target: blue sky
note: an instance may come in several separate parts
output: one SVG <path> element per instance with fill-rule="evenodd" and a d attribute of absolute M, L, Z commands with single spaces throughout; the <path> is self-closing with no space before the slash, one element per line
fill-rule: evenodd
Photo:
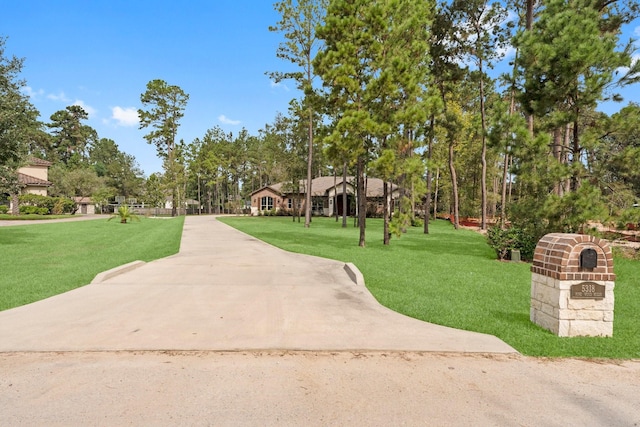
<path fill-rule="evenodd" d="M 244 126 L 252 135 L 272 121 L 278 111 L 286 113 L 290 99 L 298 96 L 290 82 L 274 86 L 264 72 L 284 69 L 289 64 L 276 58 L 275 53 L 282 36 L 267 29 L 279 19 L 270 2 L 221 0 L 199 1 L 135 1 L 22 0 L 3 2 L 0 18 L 0 35 L 8 37 L 5 53 L 26 59 L 21 77 L 26 80 L 33 103 L 39 110 L 43 121 L 48 122 L 52 113 L 73 104 L 82 105 L 91 117 L 86 123 L 96 129 L 100 137 L 113 139 L 124 152 L 134 155 L 146 174 L 161 171 L 161 162 L 157 159 L 155 147 L 147 144 L 143 137 L 146 132 L 138 129 L 136 110 L 141 107 L 140 98 L 150 80 L 161 79 L 181 87 L 190 97 L 177 137 L 190 142 L 218 124 L 224 131 L 238 133 Z"/>
<path fill-rule="evenodd" d="M 0 18 L 0 36 L 7 36 L 6 53 L 25 58 L 22 76 L 26 81 L 32 102 L 41 113 L 41 120 L 48 122 L 51 114 L 73 104 L 81 105 L 90 114 L 87 124 L 96 129 L 100 137 L 113 139 L 124 152 L 134 155 L 146 175 L 163 169 L 154 146 L 148 145 L 143 138 L 145 131 L 138 129 L 136 110 L 141 107 L 140 98 L 150 80 L 159 79 L 181 87 L 190 97 L 177 137 L 190 142 L 215 126 L 237 134 L 244 126 L 252 135 L 272 121 L 278 112 L 286 113 L 289 101 L 299 95 L 290 81 L 275 86 L 264 72 L 290 69 L 290 65 L 274 56 L 283 35 L 267 31 L 279 18 L 270 0 L 187 0 L 183 1 L 147 0 L 8 0 L 3 3 Z M 625 38 L 640 38 L 640 22 L 625 28 Z M 640 101 L 640 87 L 627 89 L 627 100 Z"/>

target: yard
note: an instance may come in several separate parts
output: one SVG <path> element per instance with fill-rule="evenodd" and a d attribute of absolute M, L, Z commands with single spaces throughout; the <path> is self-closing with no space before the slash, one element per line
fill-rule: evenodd
<path fill-rule="evenodd" d="M 431 234 L 425 236 L 420 228 L 411 228 L 399 239 L 393 238 L 390 246 L 382 246 L 382 221 L 367 220 L 367 248 L 357 247 L 358 230 L 351 225 L 344 229 L 331 218 L 314 218 L 309 230 L 287 217 L 224 217 L 219 220 L 283 249 L 354 263 L 363 273 L 368 288 L 381 304 L 412 317 L 442 325 L 495 335 L 523 353 L 532 356 L 640 359 L 640 336 L 637 332 L 640 316 L 640 261 L 616 258 L 614 267 L 616 275 L 614 336 L 610 338 L 559 338 L 529 322 L 530 264 L 499 262 L 483 236 L 468 230 L 454 230 L 448 221 L 436 221 L 430 227 Z M 97 273 L 137 260 L 149 261 L 176 253 L 179 248 L 184 217 L 163 220 L 147 218 L 128 224 L 104 220 L 0 227 L 0 272 L 0 310 L 26 304 L 88 284 Z"/>
<path fill-rule="evenodd" d="M 535 356 L 568 357 L 640 358 L 640 336 L 637 332 L 640 318 L 640 261 L 616 258 L 614 267 L 616 275 L 614 336 L 610 338 L 560 338 L 529 322 L 531 276 L 529 263 L 499 262 L 483 236 L 471 230 L 456 230 L 446 221 L 435 221 L 430 227 L 430 234 L 425 236 L 420 228 L 412 228 L 399 239 L 393 238 L 389 247 L 382 246 L 382 222 L 378 220 L 367 220 L 367 248 L 357 247 L 358 231 L 351 222 L 345 230 L 331 218 L 314 218 L 309 230 L 285 217 L 225 217 L 220 220 L 249 234 L 289 251 L 325 257 L 355 264 L 363 274 L 368 288 L 381 304 L 412 317 L 446 326 L 496 335 L 524 354 Z"/>
<path fill-rule="evenodd" d="M 184 216 L 167 220 L 141 218 L 140 222 L 121 224 L 117 220 L 109 221 L 105 219 L 58 223 L 43 223 L 6 227 L 0 227 L 0 248 L 2 252 L 0 259 L 0 311 L 39 300 L 88 284 L 100 272 L 137 260 L 149 261 L 175 254 L 179 249 Z"/>

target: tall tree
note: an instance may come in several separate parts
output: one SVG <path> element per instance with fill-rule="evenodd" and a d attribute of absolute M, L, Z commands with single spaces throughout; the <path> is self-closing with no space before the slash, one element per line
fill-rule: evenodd
<path fill-rule="evenodd" d="M 318 31 L 325 44 L 314 63 L 328 90 L 328 101 L 333 109 L 336 120 L 327 141 L 336 153 L 349 153 L 351 157 L 347 163 L 355 163 L 357 168 L 358 209 L 360 232 L 359 246 L 365 246 L 365 230 L 366 200 L 364 176 L 369 160 L 391 147 L 387 145 L 395 136 L 401 135 L 402 142 L 396 148 L 407 152 L 411 151 L 410 136 L 419 122 L 424 120 L 427 77 L 427 33 L 434 6 L 432 2 L 408 0 L 389 0 L 375 3 L 358 0 L 334 0 L 329 3 L 325 24 Z M 382 158 L 392 160 L 395 155 L 388 151 Z M 391 171 L 389 167 L 378 164 L 378 170 Z M 388 233 L 384 232 L 384 240 L 388 244 Z"/>
<path fill-rule="evenodd" d="M 19 75 L 22 70 L 24 59 L 5 56 L 5 38 L 0 37 L 0 194 L 5 192 L 13 196 L 13 213 L 18 214 L 17 196 L 20 190 L 17 174 L 17 170 L 22 164 L 27 154 L 28 146 L 31 139 L 41 126 L 37 120 L 39 113 L 31 104 L 28 99 L 20 90 L 26 85 L 23 80 L 19 79 Z"/>
<path fill-rule="evenodd" d="M 146 91 L 141 95 L 141 101 L 144 108 L 138 110 L 140 121 L 140 129 L 151 128 L 150 132 L 144 136 L 148 143 L 156 146 L 158 157 L 162 158 L 166 176 L 176 172 L 179 168 L 175 164 L 178 160 L 176 154 L 176 138 L 180 120 L 183 116 L 189 97 L 179 86 L 171 85 L 160 79 L 149 81 L 146 87 Z M 167 176 L 168 181 L 173 183 L 171 191 L 174 200 L 172 210 L 173 217 L 177 214 L 176 201 L 178 197 L 178 187 L 177 176 Z"/>
<path fill-rule="evenodd" d="M 338 152 L 347 153 L 351 156 L 348 162 L 357 164 L 357 194 L 360 235 L 359 246 L 365 247 L 365 213 L 362 202 L 365 197 L 364 190 L 364 167 L 369 155 L 372 143 L 371 137 L 375 132 L 377 125 L 367 104 L 367 90 L 373 77 L 372 59 L 370 47 L 375 41 L 376 35 L 369 31 L 368 20 L 372 5 L 368 0 L 332 0 L 329 4 L 324 25 L 318 29 L 318 35 L 324 42 L 323 49 L 317 54 L 314 65 L 328 90 L 328 101 L 334 110 L 336 120 L 331 133 L 325 139 L 329 146 L 338 145 Z"/>
<path fill-rule="evenodd" d="M 554 147 L 561 145 L 562 133 L 567 133 L 571 180 L 570 191 L 578 190 L 584 170 L 582 166 L 583 147 L 580 142 L 582 118 L 605 97 L 606 90 L 614 82 L 615 72 L 621 67 L 628 67 L 632 64 L 631 54 L 633 49 L 630 43 L 620 51 L 619 46 L 620 25 L 637 15 L 638 7 L 637 2 L 629 2 L 628 10 L 615 1 L 589 0 L 551 0 L 546 2 L 531 30 L 522 33 L 515 39 L 519 52 L 518 60 L 524 72 L 524 91 L 519 98 L 526 112 L 537 117 L 545 117 L 546 130 L 555 132 Z M 632 81 L 640 71 L 640 64 L 637 64 L 628 79 Z M 562 160 L 562 156 L 558 154 L 557 158 Z"/>
<path fill-rule="evenodd" d="M 479 74 L 479 105 L 481 121 L 481 163 L 482 167 L 481 176 L 481 228 L 486 230 L 487 224 L 487 122 L 485 80 L 485 69 L 493 67 L 494 61 L 501 58 L 509 35 L 509 26 L 505 24 L 507 13 L 506 9 L 498 2 L 490 3 L 486 0 L 455 0 L 451 6 L 457 31 L 457 38 L 462 47 L 461 51 L 474 62 Z"/>
<path fill-rule="evenodd" d="M 62 110 L 57 111 L 50 116 L 51 123 L 47 125 L 52 131 L 52 141 L 54 153 L 57 157 L 56 161 L 61 161 L 64 165 L 73 167 L 78 165 L 86 159 L 86 152 L 89 145 L 97 140 L 97 132 L 91 127 L 81 122 L 88 119 L 88 114 L 81 106 L 75 105 L 71 105 Z"/>
<path fill-rule="evenodd" d="M 106 138 L 101 138 L 89 148 L 89 163 L 96 173 L 98 177 L 104 177 L 106 185 L 112 188 L 116 191 L 116 195 L 124 196 L 128 198 L 137 196 L 141 194 L 143 179 L 143 173 L 136 161 L 134 156 L 128 154 L 121 151 L 118 146 L 113 140 Z"/>
<path fill-rule="evenodd" d="M 314 106 L 317 102 L 313 85 L 314 76 L 313 61 L 317 52 L 319 41 L 315 29 L 322 23 L 326 10 L 327 0 L 282 0 L 273 5 L 280 14 L 282 19 L 275 26 L 269 27 L 270 31 L 284 32 L 286 40 L 280 44 L 277 53 L 277 57 L 287 60 L 298 67 L 298 71 L 292 72 L 273 72 L 269 75 L 277 82 L 286 79 L 292 79 L 296 81 L 299 90 L 304 91 L 304 103 L 306 107 L 308 123 L 307 176 L 305 211 L 305 227 L 309 228 L 311 220 L 311 202 L 313 171 Z"/>

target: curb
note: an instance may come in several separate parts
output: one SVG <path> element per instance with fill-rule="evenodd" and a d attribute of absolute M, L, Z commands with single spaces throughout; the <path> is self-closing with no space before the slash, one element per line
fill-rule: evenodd
<path fill-rule="evenodd" d="M 356 285 L 361 286 L 365 286 L 365 283 L 364 278 L 362 274 L 356 266 L 352 263 L 345 263 L 343 268 L 345 270 L 349 277 Z"/>
<path fill-rule="evenodd" d="M 128 272 L 133 270 L 146 264 L 144 261 L 137 260 L 127 264 L 122 265 L 106 271 L 97 274 L 94 278 L 89 284 L 98 284 L 103 282 L 120 274 Z"/>

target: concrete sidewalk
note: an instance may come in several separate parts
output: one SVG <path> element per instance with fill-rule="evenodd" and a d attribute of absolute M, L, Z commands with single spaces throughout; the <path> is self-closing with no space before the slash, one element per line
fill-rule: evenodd
<path fill-rule="evenodd" d="M 116 275 L 104 274 L 94 283 L 70 292 L 22 307 L 0 312 L 0 352 L 62 351 L 175 350 L 318 350 L 452 352 L 479 353 L 515 353 L 514 349 L 495 337 L 433 325 L 401 315 L 381 306 L 363 285 L 354 283 L 341 262 L 285 252 L 227 226 L 210 216 L 186 217 L 180 252 L 173 256 L 120 271 Z"/>

